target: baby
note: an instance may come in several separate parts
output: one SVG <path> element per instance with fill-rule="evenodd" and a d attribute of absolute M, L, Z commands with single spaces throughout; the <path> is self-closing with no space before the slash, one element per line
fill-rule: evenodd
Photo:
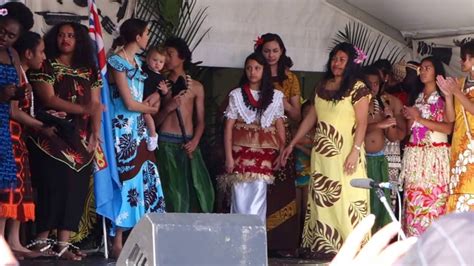
<path fill-rule="evenodd" d="M 148 50 L 146 58 L 146 65 L 143 70 L 148 76 L 144 83 L 144 94 L 143 96 L 144 102 L 151 106 L 159 108 L 161 96 L 165 96 L 169 93 L 169 89 L 165 81 L 166 80 L 160 72 L 163 69 L 165 61 L 165 50 L 160 47 L 153 47 Z M 144 114 L 145 123 L 149 133 L 149 137 L 147 140 L 147 148 L 149 151 L 153 151 L 157 148 L 158 142 L 158 137 L 154 120 L 151 114 Z"/>

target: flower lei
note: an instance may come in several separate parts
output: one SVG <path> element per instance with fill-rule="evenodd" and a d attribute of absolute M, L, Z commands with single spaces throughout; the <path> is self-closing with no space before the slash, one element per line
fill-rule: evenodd
<path fill-rule="evenodd" d="M 255 100 L 255 99 L 251 93 L 249 84 L 245 84 L 242 88 L 242 94 L 244 103 L 250 110 L 255 111 L 261 108 L 261 101 L 259 100 L 260 101 Z"/>
<path fill-rule="evenodd" d="M 254 46 L 254 50 L 255 50 L 261 45 L 263 45 L 264 41 L 262 37 L 261 36 L 257 36 L 257 39 L 253 41 L 255 42 Z"/>
<path fill-rule="evenodd" d="M 8 15 L 8 11 L 7 8 L 1 8 L 0 11 L 0 16 L 4 16 Z"/>
<path fill-rule="evenodd" d="M 359 64 L 361 64 L 366 58 L 367 60 L 367 56 L 364 51 L 356 46 L 354 46 L 355 50 L 356 50 L 357 56 L 354 60 L 354 63 Z"/>

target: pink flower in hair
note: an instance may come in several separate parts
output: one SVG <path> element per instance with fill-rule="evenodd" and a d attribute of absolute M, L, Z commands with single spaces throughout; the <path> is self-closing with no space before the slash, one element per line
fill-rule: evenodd
<path fill-rule="evenodd" d="M 367 56 L 364 51 L 356 46 L 354 46 L 355 50 L 356 50 L 357 56 L 354 60 L 354 63 L 359 64 L 361 64 L 366 58 L 367 60 Z"/>
<path fill-rule="evenodd" d="M 8 15 L 8 10 L 5 8 L 1 8 L 0 11 L 0 16 L 4 16 Z"/>

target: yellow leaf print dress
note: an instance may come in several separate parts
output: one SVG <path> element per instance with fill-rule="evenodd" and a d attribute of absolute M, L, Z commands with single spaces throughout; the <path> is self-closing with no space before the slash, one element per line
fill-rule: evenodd
<path fill-rule="evenodd" d="M 302 242 L 302 248 L 308 248 L 313 252 L 323 255 L 332 255 L 336 254 L 349 234 L 361 219 L 369 213 L 369 190 L 351 187 L 350 182 L 351 178 L 366 178 L 365 151 L 361 149 L 359 162 L 355 173 L 350 176 L 346 175 L 343 170 L 343 165 L 352 148 L 356 124 L 354 105 L 361 99 L 365 97 L 371 97 L 368 89 L 363 82 L 358 81 L 342 100 L 334 103 L 329 95 L 333 92 L 320 88 L 315 97 L 315 110 L 318 118 L 312 151 L 311 164 L 312 175 L 309 183 L 308 206 L 304 226 Z"/>

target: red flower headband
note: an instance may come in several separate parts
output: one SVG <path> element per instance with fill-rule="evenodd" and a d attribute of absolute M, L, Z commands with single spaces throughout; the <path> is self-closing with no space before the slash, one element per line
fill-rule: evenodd
<path fill-rule="evenodd" d="M 254 45 L 254 50 L 255 50 L 261 45 L 263 45 L 264 41 L 262 37 L 260 36 L 259 35 L 255 41 L 254 39 L 255 44 Z"/>

